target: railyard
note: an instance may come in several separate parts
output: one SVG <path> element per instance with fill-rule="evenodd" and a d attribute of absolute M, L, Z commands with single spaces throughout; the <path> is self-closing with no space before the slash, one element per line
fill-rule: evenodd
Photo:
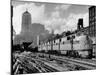
<path fill-rule="evenodd" d="M 84 59 L 76 58 L 61 56 L 52 55 L 48 54 L 40 53 L 24 52 L 20 53 L 18 53 L 14 54 L 14 57 L 13 62 L 14 60 L 13 64 L 14 63 L 13 67 L 13 71 L 15 75 L 18 74 L 34 73 L 40 73 L 55 72 L 70 71 L 85 70 L 92 70 L 96 68 L 96 64 L 95 60 L 89 59 Z"/>

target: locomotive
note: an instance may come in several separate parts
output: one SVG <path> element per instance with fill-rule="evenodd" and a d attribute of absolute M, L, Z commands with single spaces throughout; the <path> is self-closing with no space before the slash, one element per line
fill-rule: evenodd
<path fill-rule="evenodd" d="M 87 58 L 91 58 L 92 56 L 92 41 L 89 37 L 88 35 L 82 34 L 79 35 L 75 34 L 71 34 L 73 35 L 64 36 L 60 38 L 54 39 L 50 40 L 52 41 L 47 41 L 44 43 L 40 44 L 38 48 L 40 52 L 41 51 L 44 50 L 46 52 L 52 52 L 53 53 L 54 51 L 55 54 L 60 53 L 58 54 L 63 55 L 75 57 Z"/>

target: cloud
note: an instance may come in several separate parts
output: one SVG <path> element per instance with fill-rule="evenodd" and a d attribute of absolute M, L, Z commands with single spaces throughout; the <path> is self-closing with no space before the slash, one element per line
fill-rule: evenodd
<path fill-rule="evenodd" d="M 58 7 L 57 5 L 55 9 L 58 10 L 66 10 L 72 5 L 58 5 Z"/>
<path fill-rule="evenodd" d="M 32 23 L 38 23 L 42 22 L 42 21 L 44 18 L 44 14 L 45 6 L 44 5 L 38 6 L 37 6 L 33 3 L 24 3 L 26 4 L 19 5 L 15 7 L 14 6 L 13 12 L 14 16 L 13 14 L 13 22 L 14 28 L 17 34 L 19 34 L 21 30 L 21 25 L 22 17 L 22 13 L 26 11 L 26 7 L 30 13 L 32 17 Z"/>
<path fill-rule="evenodd" d="M 58 33 L 56 32 L 61 33 L 62 28 L 61 30 L 62 25 L 65 25 L 66 21 L 67 20 L 59 18 L 57 19 L 58 18 L 55 18 L 45 21 L 45 28 L 50 31 L 53 29 L 55 32 L 56 33 Z M 59 31 L 60 32 L 58 32 L 58 31 Z"/>
<path fill-rule="evenodd" d="M 61 18 L 61 14 L 63 13 L 60 13 L 65 11 L 64 10 L 66 10 L 66 12 L 71 5 L 58 5 L 55 7 L 55 11 L 52 12 L 50 17 L 45 20 L 44 22 L 45 28 L 51 32 L 53 28 L 54 32 L 55 33 L 59 33 L 59 34 L 63 32 L 64 30 L 61 28 L 64 27 L 66 23 L 66 19 L 65 18 Z M 63 10 L 63 11 L 62 11 L 62 10 Z"/>
<path fill-rule="evenodd" d="M 66 10 L 72 5 L 61 5 L 61 7 L 60 8 L 64 10 Z"/>
<path fill-rule="evenodd" d="M 51 18 L 59 18 L 60 16 L 60 12 L 58 11 L 53 12 L 51 14 Z"/>
<path fill-rule="evenodd" d="M 77 29 L 77 25 L 78 21 L 79 18 L 83 18 L 83 23 L 84 27 L 88 26 L 89 25 L 88 22 L 89 24 L 88 17 L 88 13 L 82 14 L 72 14 L 74 13 L 70 14 L 68 18 L 67 17 L 66 25 L 68 30 L 72 30 L 72 31 L 76 29 Z M 66 27 L 65 26 L 65 28 L 66 28 Z"/>
<path fill-rule="evenodd" d="M 63 32 L 64 31 L 73 31 L 78 28 L 77 27 L 78 20 L 79 18 L 83 18 L 83 21 L 84 25 L 83 23 L 84 27 L 85 27 L 89 25 L 88 22 L 89 24 L 88 19 L 88 13 L 80 14 L 75 14 L 71 13 L 68 17 L 69 18 L 62 18 L 58 15 L 56 13 L 56 16 L 54 16 L 51 18 L 45 21 L 45 28 L 50 31 L 53 29 L 54 31 L 54 33 L 59 33 L 59 34 Z M 59 16 L 58 18 L 56 17 Z"/>
<path fill-rule="evenodd" d="M 51 32 L 53 28 L 55 34 L 56 33 L 61 33 L 62 31 L 62 26 L 66 24 L 66 19 L 62 18 L 58 15 L 58 13 L 54 15 L 54 14 L 53 12 L 53 16 L 48 19 L 44 21 L 45 28 Z M 56 12 L 55 11 L 55 13 L 56 13 Z"/>

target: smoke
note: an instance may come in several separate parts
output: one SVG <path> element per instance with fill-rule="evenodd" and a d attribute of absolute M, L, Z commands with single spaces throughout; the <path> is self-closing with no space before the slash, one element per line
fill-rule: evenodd
<path fill-rule="evenodd" d="M 64 31 L 75 31 L 73 30 L 77 29 L 77 25 L 78 21 L 79 18 L 83 18 L 83 23 L 84 27 L 88 26 L 89 25 L 88 14 L 89 13 L 79 14 L 75 14 L 71 13 L 67 18 L 63 18 L 59 17 L 58 12 L 55 17 L 54 15 L 51 19 L 45 21 L 45 28 L 50 31 L 53 29 L 55 33 L 56 35 L 56 33 L 60 34 Z"/>

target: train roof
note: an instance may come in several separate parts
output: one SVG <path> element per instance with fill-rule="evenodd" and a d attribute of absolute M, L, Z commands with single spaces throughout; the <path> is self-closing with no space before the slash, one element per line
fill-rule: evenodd
<path fill-rule="evenodd" d="M 44 43 L 54 40 L 60 39 L 66 37 L 74 35 L 78 33 L 79 32 L 83 32 L 84 30 L 89 28 L 89 26 L 85 27 L 81 28 L 83 29 L 72 31 L 74 32 L 67 31 L 68 32 L 64 32 L 61 34 L 57 34 L 52 36 L 52 39 L 50 36 L 50 38 L 45 40 Z M 67 33 L 69 32 L 69 34 Z"/>

